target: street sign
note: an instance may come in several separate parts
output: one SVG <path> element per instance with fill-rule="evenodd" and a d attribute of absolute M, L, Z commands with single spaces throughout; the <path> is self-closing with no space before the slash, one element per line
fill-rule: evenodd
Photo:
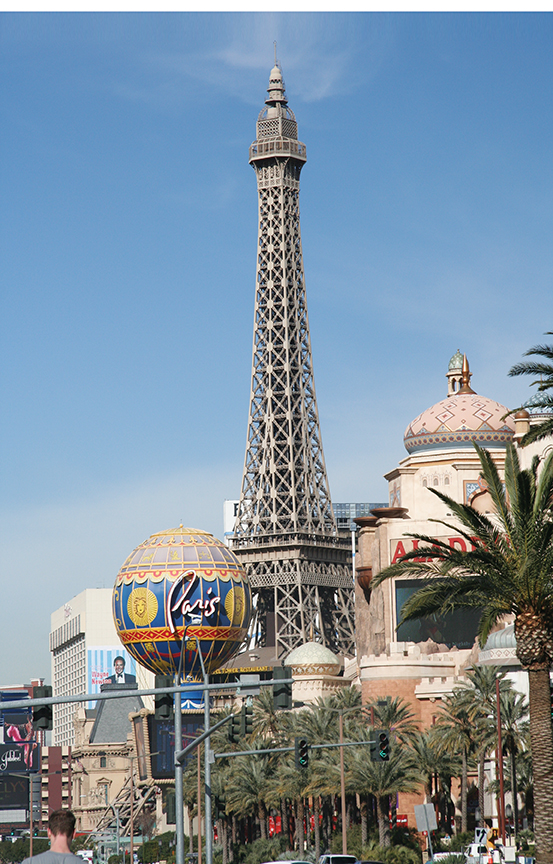
<path fill-rule="evenodd" d="M 407 815 L 403 815 L 397 814 L 396 817 L 396 824 L 399 828 L 399 826 L 408 827 L 408 819 Z"/>
<path fill-rule="evenodd" d="M 414 809 L 416 822 L 418 831 L 432 831 L 437 830 L 437 824 L 434 806 L 432 803 L 428 803 L 420 805 L 415 805 Z"/>
<path fill-rule="evenodd" d="M 475 829 L 474 840 L 475 844 L 485 844 L 487 837 L 487 829 L 479 827 Z"/>

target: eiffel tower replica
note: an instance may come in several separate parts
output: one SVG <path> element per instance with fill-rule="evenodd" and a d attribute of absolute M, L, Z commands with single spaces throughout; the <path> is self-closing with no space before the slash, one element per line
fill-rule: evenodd
<path fill-rule="evenodd" d="M 354 596 L 349 535 L 339 536 L 330 498 L 315 394 L 300 232 L 299 199 L 299 177 L 306 158 L 306 147 L 298 139 L 296 118 L 287 104 L 282 73 L 274 58 L 266 103 L 257 120 L 257 136 L 249 151 L 249 161 L 258 176 L 259 222 L 250 410 L 242 486 L 232 545 L 248 573 L 254 594 L 256 612 L 250 633 L 254 646 L 274 646 L 279 659 L 312 638 L 338 654 L 354 654 Z"/>

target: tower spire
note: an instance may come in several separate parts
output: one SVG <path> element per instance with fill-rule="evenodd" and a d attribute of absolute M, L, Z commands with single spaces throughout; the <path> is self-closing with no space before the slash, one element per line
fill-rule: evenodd
<path fill-rule="evenodd" d="M 314 384 L 299 219 L 299 178 L 307 157 L 305 145 L 298 140 L 296 117 L 287 106 L 281 69 L 277 65 L 270 71 L 269 97 L 257 120 L 257 136 L 250 148 L 250 163 L 256 172 L 259 202 L 258 239 L 251 396 L 242 488 L 232 547 L 248 571 L 253 590 L 257 593 L 257 616 L 252 635 L 257 645 L 275 646 L 277 657 L 308 641 L 312 626 L 315 639 L 335 651 L 354 653 L 353 590 L 351 575 L 350 539 L 339 537 L 331 503 L 321 438 Z"/>
<path fill-rule="evenodd" d="M 459 395 L 466 394 L 474 394 L 475 392 L 470 385 L 470 380 L 472 376 L 472 373 L 470 373 L 469 364 L 465 353 L 463 359 L 462 369 L 461 386 L 458 392 Z"/>

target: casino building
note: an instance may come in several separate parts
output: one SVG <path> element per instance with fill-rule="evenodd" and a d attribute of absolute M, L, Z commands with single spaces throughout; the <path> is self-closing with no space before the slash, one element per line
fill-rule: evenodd
<path fill-rule="evenodd" d="M 365 701 L 381 695 L 400 696 L 411 703 L 414 716 L 424 726 L 430 726 L 437 713 L 437 702 L 456 685 L 464 670 L 478 660 L 475 644 L 478 616 L 473 610 L 459 610 L 442 619 L 435 617 L 398 625 L 403 604 L 421 585 L 420 580 L 393 578 L 371 592 L 371 577 L 418 543 L 404 536 L 411 533 L 437 536 L 462 550 L 467 542 L 455 532 L 431 521 L 438 519 L 455 525 L 455 520 L 442 501 L 428 490 L 436 489 L 461 502 L 469 503 L 481 512 L 491 512 L 491 500 L 480 475 L 480 464 L 473 446 L 473 441 L 489 450 L 501 473 L 503 469 L 507 444 L 521 436 L 528 417 L 505 418 L 508 409 L 494 400 L 474 392 L 468 360 L 458 351 L 450 360 L 446 374 L 447 396 L 424 411 L 408 424 L 404 437 L 407 456 L 385 476 L 389 485 L 389 507 L 373 509 L 371 516 L 355 519 L 360 528 L 356 589 L 356 622 L 359 681 Z"/>

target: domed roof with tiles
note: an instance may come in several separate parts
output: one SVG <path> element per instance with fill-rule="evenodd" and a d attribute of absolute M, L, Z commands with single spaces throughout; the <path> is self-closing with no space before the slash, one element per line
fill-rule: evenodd
<path fill-rule="evenodd" d="M 458 350 L 452 357 L 449 362 L 448 371 L 458 370 L 462 370 L 463 360 L 463 354 Z"/>
<path fill-rule="evenodd" d="M 470 386 L 470 374 L 468 364 L 464 356 L 463 361 L 463 384 L 457 393 L 452 394 L 424 411 L 409 424 L 404 434 L 404 445 L 410 454 L 428 450 L 444 449 L 449 450 L 470 446 L 474 441 L 487 448 L 505 448 L 508 442 L 513 439 L 515 428 L 513 419 L 509 417 L 504 418 L 508 411 L 506 407 L 496 401 L 475 393 Z"/>
<path fill-rule="evenodd" d="M 336 675 L 340 668 L 340 662 L 338 657 L 331 651 L 320 643 L 310 641 L 296 648 L 286 657 L 285 665 L 293 668 L 296 674 L 321 674 Z"/>

